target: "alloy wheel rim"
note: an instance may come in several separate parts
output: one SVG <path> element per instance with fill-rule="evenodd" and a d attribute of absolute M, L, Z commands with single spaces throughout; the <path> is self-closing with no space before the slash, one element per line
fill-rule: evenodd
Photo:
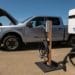
<path fill-rule="evenodd" d="M 9 38 L 6 42 L 6 44 L 7 48 L 13 50 L 17 48 L 18 46 L 18 40 L 14 38 Z"/>

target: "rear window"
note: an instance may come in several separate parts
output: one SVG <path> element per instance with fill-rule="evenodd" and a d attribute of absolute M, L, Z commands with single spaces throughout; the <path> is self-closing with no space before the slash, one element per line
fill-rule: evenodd
<path fill-rule="evenodd" d="M 52 25 L 60 25 L 60 21 L 59 18 L 55 17 L 49 17 L 45 20 L 52 20 Z"/>

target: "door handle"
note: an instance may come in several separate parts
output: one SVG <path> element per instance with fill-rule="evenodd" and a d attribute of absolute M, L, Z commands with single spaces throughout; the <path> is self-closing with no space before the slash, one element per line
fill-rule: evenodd
<path fill-rule="evenodd" d="M 62 28 L 58 28 L 58 30 L 64 29 Z"/>
<path fill-rule="evenodd" d="M 64 29 L 62 28 L 56 28 L 57 31 Z"/>
<path fill-rule="evenodd" d="M 38 38 L 38 36 L 34 36 L 34 38 Z"/>

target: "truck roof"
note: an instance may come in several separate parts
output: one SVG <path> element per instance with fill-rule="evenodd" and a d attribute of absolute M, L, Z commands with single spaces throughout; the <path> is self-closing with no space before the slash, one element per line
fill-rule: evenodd
<path fill-rule="evenodd" d="M 46 17 L 57 18 L 62 18 L 58 16 L 43 16 L 37 15 L 39 16 L 31 16 L 34 17 Z"/>

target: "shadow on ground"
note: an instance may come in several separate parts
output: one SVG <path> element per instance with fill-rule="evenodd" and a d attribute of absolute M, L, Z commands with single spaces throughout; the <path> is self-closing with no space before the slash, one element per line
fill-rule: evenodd
<path fill-rule="evenodd" d="M 33 50 L 39 50 L 41 43 L 29 43 L 25 44 L 22 44 L 24 45 L 20 47 L 20 49 L 14 51 L 25 51 L 28 50 L 26 51 L 30 50 L 28 51 Z M 52 49 L 63 48 L 68 48 L 72 47 L 68 45 L 63 43 L 57 42 L 59 43 L 53 43 L 52 45 Z M 9 51 L 2 48 L 0 48 L 0 50 L 5 51 Z M 10 49 L 10 51 L 11 51 L 11 50 Z"/>

